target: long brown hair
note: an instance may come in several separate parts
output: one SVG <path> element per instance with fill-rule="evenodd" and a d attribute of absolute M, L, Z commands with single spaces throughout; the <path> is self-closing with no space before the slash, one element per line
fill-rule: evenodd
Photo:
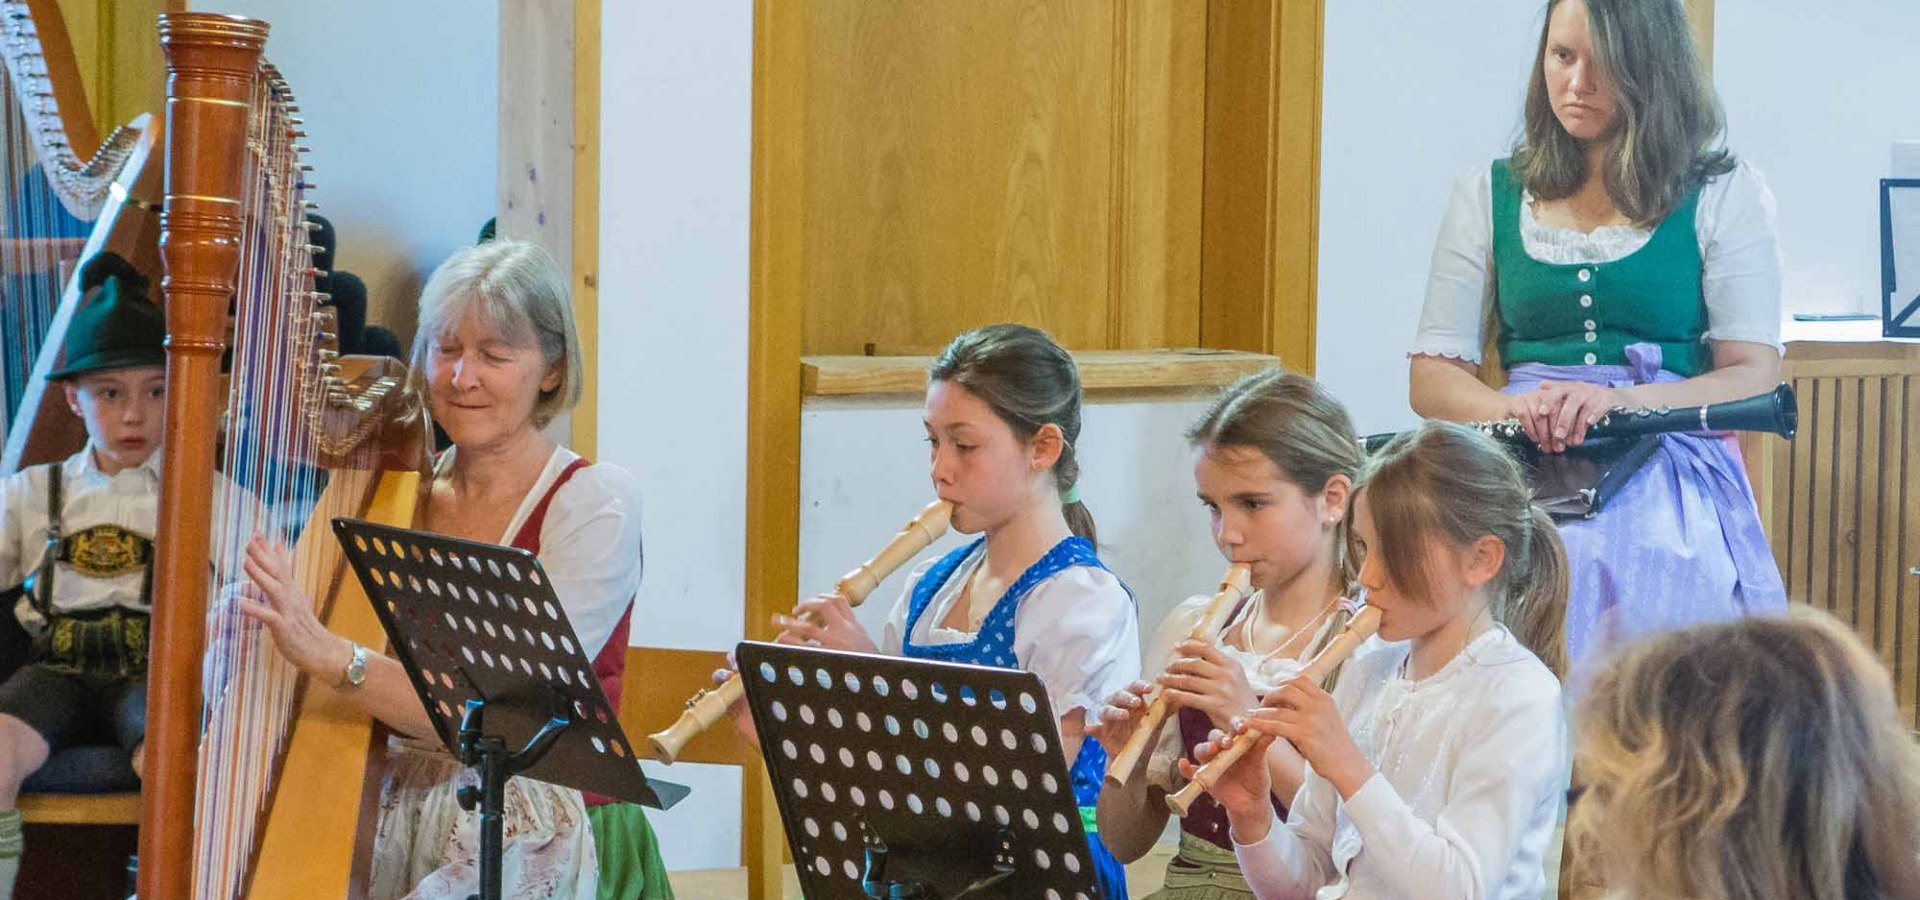
<path fill-rule="evenodd" d="M 1569 580 L 1565 551 L 1554 523 L 1534 501 L 1519 464 L 1495 440 L 1465 425 L 1431 420 L 1414 430 L 1402 433 L 1367 462 L 1358 488 L 1367 492 L 1378 545 L 1368 550 L 1380 554 L 1393 585 L 1415 597 L 1430 596 L 1431 577 L 1427 569 L 1427 538 L 1432 537 L 1453 548 L 1464 548 L 1491 534 L 1505 546 L 1505 561 L 1490 587 L 1494 618 L 1514 631 L 1515 637 L 1559 676 L 1566 673 L 1565 620 Z"/>
<path fill-rule="evenodd" d="M 1585 4 L 1594 54 L 1615 95 L 1618 119 L 1604 160 L 1602 175 L 1608 194 L 1617 209 L 1637 224 L 1648 227 L 1661 221 L 1693 186 L 1732 169 L 1736 160 L 1722 145 L 1723 118 L 1718 99 L 1696 51 L 1680 0 L 1573 0 Z M 1512 152 L 1510 167 L 1517 179 L 1538 199 L 1555 200 L 1575 194 L 1589 178 L 1587 157 L 1580 141 L 1568 133 L 1555 115 L 1545 81 L 1545 56 L 1553 11 L 1568 0 L 1548 0 L 1524 103 L 1524 131 Z"/>
<path fill-rule="evenodd" d="M 1057 425 L 1064 437 L 1061 453 L 1051 470 L 1062 501 L 1062 512 L 1073 533 L 1098 545 L 1094 520 L 1084 503 L 1072 498 L 1080 473 L 1075 446 L 1081 431 L 1082 390 L 1073 358 L 1043 331 L 1025 325 L 1006 323 L 975 328 L 956 337 L 929 368 L 929 382 L 942 381 L 960 385 L 987 404 L 1021 442 L 1029 441 L 1045 424 Z"/>
<path fill-rule="evenodd" d="M 1920 896 L 1920 748 L 1901 720 L 1891 681 L 1879 659 L 1844 625 L 1824 613 L 1796 605 L 1788 617 L 1757 617 L 1659 633 L 1625 646 L 1593 677 L 1575 712 L 1576 770 L 1586 789 L 1570 816 L 1568 831 L 1576 866 L 1609 879 L 1626 897 L 1701 900 L 1877 900 Z"/>
<path fill-rule="evenodd" d="M 1274 464 L 1284 478 L 1310 496 L 1320 496 L 1335 475 L 1358 479 L 1363 458 L 1348 410 L 1321 383 L 1310 377 L 1275 367 L 1242 377 L 1223 391 L 1185 434 L 1190 444 L 1198 448 L 1246 447 L 1258 451 Z M 1340 591 L 1349 592 L 1357 577 L 1353 554 L 1346 551 L 1352 506 L 1350 502 L 1335 532 L 1336 570 L 1341 577 Z"/>

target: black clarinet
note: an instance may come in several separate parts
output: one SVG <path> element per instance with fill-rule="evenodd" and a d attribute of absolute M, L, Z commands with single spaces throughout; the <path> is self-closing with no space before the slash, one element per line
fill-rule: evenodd
<path fill-rule="evenodd" d="M 1782 383 L 1769 392 L 1740 400 L 1682 408 L 1658 407 L 1615 408 L 1586 430 L 1588 440 L 1689 431 L 1747 431 L 1771 433 L 1791 440 L 1797 429 L 1797 398 L 1790 384 Z M 1470 423 L 1475 428 L 1500 441 L 1511 444 L 1525 443 L 1529 440 L 1519 422 L 1510 420 Z M 1386 446 L 1399 433 L 1382 433 L 1364 436 L 1359 442 L 1369 455 Z"/>

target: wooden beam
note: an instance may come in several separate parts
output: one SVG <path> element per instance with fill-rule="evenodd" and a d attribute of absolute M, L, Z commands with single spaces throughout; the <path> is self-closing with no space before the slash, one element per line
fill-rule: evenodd
<path fill-rule="evenodd" d="M 1272 241 L 1268 250 L 1268 264 L 1272 269 L 1266 352 L 1279 356 L 1294 370 L 1310 374 L 1315 371 L 1317 339 L 1317 249 L 1324 22 L 1324 0 L 1278 0 L 1276 13 L 1274 101 Z"/>
<path fill-rule="evenodd" d="M 1710 74 L 1713 66 L 1713 48 L 1715 0 L 1685 0 L 1685 7 L 1703 66 Z"/>
<path fill-rule="evenodd" d="M 572 279 L 574 311 L 584 364 L 581 398 L 573 411 L 571 426 L 571 449 L 590 458 L 597 456 L 598 376 L 598 276 L 600 225 L 600 156 L 601 0 L 574 0 L 573 131 L 573 166 Z"/>
<path fill-rule="evenodd" d="M 1079 369 L 1082 387 L 1090 394 L 1105 391 L 1150 390 L 1223 387 L 1242 376 L 1279 364 L 1277 357 L 1240 351 L 1193 349 L 1158 350 L 1077 351 L 1072 354 Z M 809 356 L 802 360 L 802 396 L 920 395 L 924 392 L 931 356 L 862 357 L 856 356 Z"/>
<path fill-rule="evenodd" d="M 745 558 L 745 628 L 747 636 L 770 637 L 770 613 L 784 610 L 798 592 L 802 314 L 801 299 L 805 291 L 805 164 L 806 0 L 755 0 L 751 129 L 750 282 Z M 749 900 L 779 900 L 782 894 L 780 867 L 784 846 L 777 806 L 762 765 L 743 768 L 743 855 L 749 871 Z"/>
<path fill-rule="evenodd" d="M 596 147 L 581 144 L 580 134 L 597 132 L 597 99 L 580 111 L 581 75 L 598 98 L 598 1 L 589 0 L 558 4 L 541 0 L 502 0 L 499 10 L 500 46 L 496 233 L 502 237 L 532 241 L 547 250 L 570 277 L 577 331 L 585 310 L 588 328 L 597 328 L 596 292 L 583 297 L 579 289 L 597 261 L 595 251 L 578 249 L 585 233 L 597 244 L 597 158 L 587 184 L 580 183 L 579 156 L 598 152 Z M 551 423 L 547 433 L 571 444 L 583 413 L 577 409 Z M 591 27 L 587 51 L 595 61 L 588 71 L 581 73 L 579 27 Z M 583 362 L 596 360 L 597 333 L 581 330 Z M 584 195 L 594 208 L 585 219 L 575 203 Z M 583 269 L 578 252 L 586 252 L 588 268 Z M 596 116 L 596 120 L 583 122 L 584 115 Z"/>
<path fill-rule="evenodd" d="M 574 9 L 536 0 L 501 0 L 500 9 L 498 208 L 497 232 L 500 236 L 533 241 L 548 250 L 564 269 L 570 270 L 573 258 L 574 136 Z"/>

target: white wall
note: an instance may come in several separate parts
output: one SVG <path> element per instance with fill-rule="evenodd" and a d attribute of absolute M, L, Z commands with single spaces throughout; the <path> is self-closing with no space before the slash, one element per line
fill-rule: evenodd
<path fill-rule="evenodd" d="M 1325 13 L 1319 260 L 1318 376 L 1347 404 L 1361 433 L 1399 429 L 1416 421 L 1407 405 L 1406 354 L 1422 304 L 1429 258 L 1454 177 L 1506 154 L 1517 131 L 1522 95 L 1540 25 L 1541 0 L 1481 0 L 1471 3 L 1327 3 Z"/>
<path fill-rule="evenodd" d="M 1802 0 L 1741 0 L 1716 4 L 1715 79 L 1728 114 L 1730 147 L 1755 163 L 1770 184 L 1778 203 L 1788 311 L 1879 312 L 1878 179 L 1890 176 L 1890 144 L 1920 136 L 1920 3 L 1891 0 L 1825 0 L 1813 14 Z"/>
<path fill-rule="evenodd" d="M 646 573 L 634 617 L 636 645 L 728 649 L 742 636 L 744 511 L 752 33 L 752 4 L 648 1 L 603 4 L 603 23 L 599 385 L 598 455 L 634 470 L 646 490 Z M 682 764 L 649 772 L 694 787 L 697 793 L 681 809 L 651 816 L 671 869 L 738 866 L 740 770 Z"/>
<path fill-rule="evenodd" d="M 471 243 L 496 206 L 498 59 L 497 0 L 328 0 L 193 0 L 192 9 L 257 17 L 273 26 L 266 52 L 290 82 L 306 122 L 318 211 L 334 223 L 338 237 L 335 267 L 359 275 L 369 286 L 369 321 L 394 327 L 404 342 L 411 337 L 418 289 L 432 269 L 455 249 Z"/>

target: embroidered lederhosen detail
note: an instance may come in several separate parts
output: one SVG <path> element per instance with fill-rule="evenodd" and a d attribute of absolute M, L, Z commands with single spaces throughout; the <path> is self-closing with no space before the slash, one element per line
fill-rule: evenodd
<path fill-rule="evenodd" d="M 97 578 L 112 578 L 146 569 L 152 561 L 152 541 L 148 537 L 113 524 L 100 524 L 65 536 L 59 545 L 59 560 L 81 574 Z"/>
<path fill-rule="evenodd" d="M 149 639 L 149 616 L 145 613 L 115 607 L 78 613 L 60 613 L 51 619 L 39 642 L 44 649 L 37 653 L 35 661 L 58 671 L 113 677 L 137 677 L 144 674 L 147 668 Z"/>

